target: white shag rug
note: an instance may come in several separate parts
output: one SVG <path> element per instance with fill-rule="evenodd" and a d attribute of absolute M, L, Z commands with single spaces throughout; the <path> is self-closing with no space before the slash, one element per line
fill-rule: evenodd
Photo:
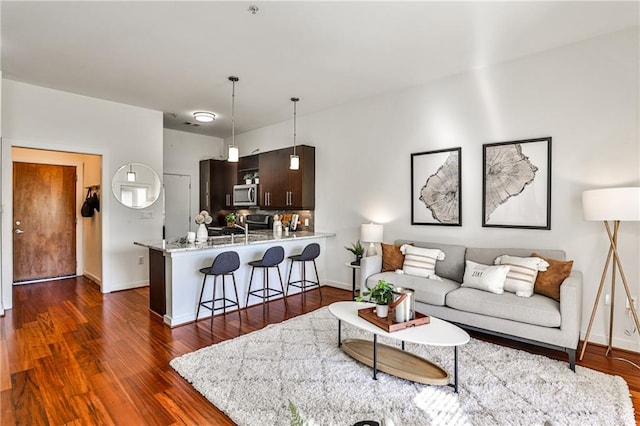
<path fill-rule="evenodd" d="M 578 366 L 575 374 L 569 369 L 567 363 L 473 339 L 459 349 L 459 394 L 454 394 L 452 387 L 417 384 L 382 373 L 378 373 L 378 381 L 372 380 L 372 370 L 343 353 L 337 346 L 337 319 L 324 308 L 237 338 L 207 347 L 172 360 L 170 365 L 197 390 L 239 425 L 289 425 L 291 417 L 288 405 L 290 400 L 311 424 L 348 426 L 362 420 L 381 420 L 385 417 L 393 420 L 396 426 L 435 425 L 635 425 L 634 413 L 627 384 L 623 379 Z M 438 364 L 449 372 L 453 372 L 453 349 L 407 344 L 406 349 Z M 370 334 L 343 323 L 342 337 L 372 338 Z M 397 344 L 378 339 L 380 343 Z"/>

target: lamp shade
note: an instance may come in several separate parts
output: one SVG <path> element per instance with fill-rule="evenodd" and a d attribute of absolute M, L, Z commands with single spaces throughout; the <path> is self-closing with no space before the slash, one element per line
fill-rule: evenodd
<path fill-rule="evenodd" d="M 228 162 L 238 162 L 239 160 L 239 148 L 233 145 L 228 146 Z"/>
<path fill-rule="evenodd" d="M 371 224 L 361 224 L 361 240 L 364 242 L 375 243 L 383 241 L 383 225 L 370 223 Z"/>
<path fill-rule="evenodd" d="M 584 220 L 589 221 L 640 221 L 640 187 L 626 187 L 622 188 L 610 188 L 584 191 L 582 195 Z"/>
<path fill-rule="evenodd" d="M 293 170 L 299 170 L 300 166 L 300 160 L 298 155 L 290 155 L 290 169 Z"/>

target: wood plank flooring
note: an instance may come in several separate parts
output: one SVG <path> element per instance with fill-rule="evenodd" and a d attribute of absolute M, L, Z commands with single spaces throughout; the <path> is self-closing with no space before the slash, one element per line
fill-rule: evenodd
<path fill-rule="evenodd" d="M 172 358 L 220 341 L 232 338 L 316 309 L 339 300 L 349 300 L 351 292 L 324 286 L 322 302 L 316 289 L 304 297 L 297 295 L 289 298 L 287 308 L 282 300 L 269 303 L 264 314 L 261 305 L 242 311 L 242 322 L 235 313 L 215 317 L 213 337 L 207 320 L 171 329 L 148 310 L 148 289 L 144 288 L 103 295 L 93 283 L 83 277 L 14 287 L 14 309 L 6 311 L 6 316 L 0 319 L 0 425 L 52 425 L 71 424 L 162 425 L 185 424 L 234 425 L 231 421 L 182 379 L 168 364 Z M 628 363 L 605 357 L 603 348 L 590 343 L 581 365 L 608 373 L 621 375 L 627 380 L 633 395 L 636 421 L 640 421 L 640 372 Z M 567 359 L 565 354 L 473 333 L 477 337 L 561 359 Z M 622 356 L 640 365 L 640 354 L 616 351 L 613 356 Z"/>

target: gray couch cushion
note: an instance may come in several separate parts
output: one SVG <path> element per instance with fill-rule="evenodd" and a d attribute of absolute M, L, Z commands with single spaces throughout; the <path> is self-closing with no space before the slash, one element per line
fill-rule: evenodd
<path fill-rule="evenodd" d="M 531 324 L 547 327 L 561 327 L 560 303 L 550 298 L 539 295 L 534 295 L 528 298 L 519 297 L 511 293 L 495 294 L 475 289 L 462 287 L 447 294 L 446 299 L 446 305 L 458 310 L 506 319 Z"/>
<path fill-rule="evenodd" d="M 440 281 L 403 274 L 398 274 L 394 272 L 385 272 L 373 275 L 367 280 L 366 286 L 371 288 L 377 284 L 378 280 L 382 279 L 396 286 L 410 288 L 415 290 L 415 301 L 435 305 L 444 306 L 447 293 L 460 287 L 457 282 L 444 278 Z"/>
<path fill-rule="evenodd" d="M 410 244 L 419 247 L 442 250 L 445 254 L 445 259 L 442 261 L 436 261 L 435 273 L 442 278 L 447 278 L 456 282 L 461 283 L 463 278 L 465 263 L 465 254 L 466 248 L 465 246 L 426 242 L 407 240 L 396 240 L 395 245 Z M 539 254 L 545 255 L 543 252 Z"/>
<path fill-rule="evenodd" d="M 535 252 L 546 257 L 559 260 L 565 260 L 566 256 L 565 252 L 561 250 L 545 249 L 533 249 L 511 248 L 481 248 L 469 247 L 466 251 L 466 260 L 487 265 L 492 265 L 494 261 L 498 256 L 506 254 L 506 255 L 522 257 L 529 257 Z"/>

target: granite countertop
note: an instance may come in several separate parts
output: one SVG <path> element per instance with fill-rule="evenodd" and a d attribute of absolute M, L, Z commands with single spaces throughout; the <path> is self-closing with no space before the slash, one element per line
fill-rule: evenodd
<path fill-rule="evenodd" d="M 286 236 L 283 231 L 281 236 L 274 236 L 273 231 L 251 231 L 248 237 L 248 241 L 246 244 L 244 234 L 209 237 L 207 242 L 199 243 L 188 243 L 185 238 L 171 238 L 167 240 L 143 241 L 139 242 L 135 240 L 134 244 L 143 247 L 168 253 L 195 251 L 227 247 L 265 244 L 293 240 L 332 237 L 336 235 L 332 233 L 312 232 L 305 231 L 297 232 L 291 232 Z"/>

